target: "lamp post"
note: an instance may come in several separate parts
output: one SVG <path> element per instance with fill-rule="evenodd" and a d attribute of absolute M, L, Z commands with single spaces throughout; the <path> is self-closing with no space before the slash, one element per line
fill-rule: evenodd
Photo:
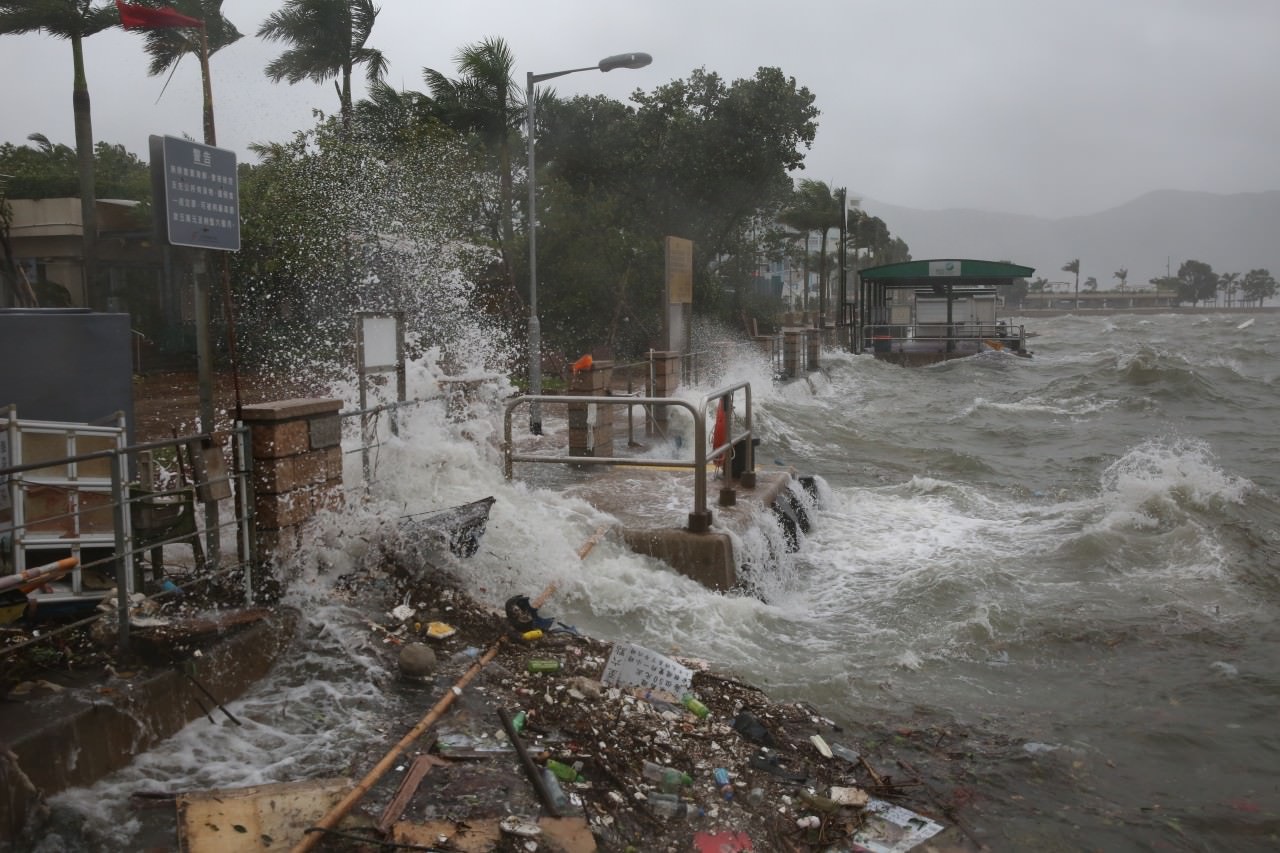
<path fill-rule="evenodd" d="M 637 52 L 608 56 L 596 65 L 541 74 L 527 73 L 526 103 L 527 107 L 528 172 L 529 264 L 529 318 L 528 322 L 529 394 L 535 397 L 541 395 L 541 377 L 540 326 L 537 309 L 536 232 L 537 228 L 535 164 L 535 104 L 534 87 L 537 83 L 576 72 L 594 70 L 605 72 L 618 68 L 638 69 L 650 64 L 652 59 L 649 54 Z M 540 405 L 535 399 L 530 405 L 530 432 L 536 436 L 542 433 Z"/>

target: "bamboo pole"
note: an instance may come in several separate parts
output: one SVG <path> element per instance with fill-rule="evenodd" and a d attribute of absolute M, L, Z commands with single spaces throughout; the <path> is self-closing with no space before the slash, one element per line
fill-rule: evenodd
<path fill-rule="evenodd" d="M 395 762 L 404 750 L 414 743 L 451 705 L 462 692 L 463 688 L 497 655 L 505 641 L 505 637 L 500 637 L 477 662 L 472 665 L 455 684 L 430 710 L 414 728 L 399 741 L 357 785 L 318 822 L 306 830 L 306 834 L 292 849 L 292 853 L 304 853 L 314 848 L 322 839 L 326 831 L 335 828 L 340 821 Z"/>
<path fill-rule="evenodd" d="M 291 853 L 304 853 L 313 849 L 328 831 L 333 829 L 341 820 L 395 762 L 403 752 L 443 715 L 464 688 L 498 653 L 507 638 L 501 636 L 486 652 L 429 711 L 410 732 L 387 753 L 346 796 L 315 824 L 307 829 L 301 841 L 292 848 Z M 584 559 L 609 530 L 608 525 L 601 525 L 576 551 L 580 559 Z M 543 605 L 556 590 L 557 584 L 552 582 L 532 602 L 535 609 Z"/>

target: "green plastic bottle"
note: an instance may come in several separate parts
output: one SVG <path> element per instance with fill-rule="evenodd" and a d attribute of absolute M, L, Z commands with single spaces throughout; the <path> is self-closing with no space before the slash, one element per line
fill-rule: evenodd
<path fill-rule="evenodd" d="M 688 710 L 700 719 L 706 718 L 709 713 L 709 708 L 690 693 L 685 693 L 681 699 L 681 704 Z"/>
<path fill-rule="evenodd" d="M 573 767 L 553 759 L 547 759 L 544 766 L 559 779 L 568 782 L 577 782 L 581 777 L 577 770 Z"/>
<path fill-rule="evenodd" d="M 553 659 L 530 659 L 527 665 L 528 672 L 533 673 L 548 673 L 560 671 L 561 666 L 560 661 Z"/>

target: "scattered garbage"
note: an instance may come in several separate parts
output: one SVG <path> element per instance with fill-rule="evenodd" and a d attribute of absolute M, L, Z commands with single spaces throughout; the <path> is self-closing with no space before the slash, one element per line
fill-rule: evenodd
<path fill-rule="evenodd" d="M 692 682 L 693 671 L 671 659 L 643 647 L 627 643 L 621 643 L 616 645 L 606 664 L 600 679 L 604 684 L 626 687 L 640 687 L 665 691 L 677 697 L 687 693 Z"/>
<path fill-rule="evenodd" d="M 904 781 L 864 760 L 862 747 L 878 765 L 884 755 L 804 703 L 776 703 L 755 687 L 708 669 L 704 662 L 665 655 L 632 643 L 608 644 L 556 627 L 526 595 L 508 598 L 504 613 L 487 613 L 455 596 L 448 620 L 458 631 L 437 645 L 441 676 L 483 668 L 449 716 L 436 723 L 434 741 L 421 752 L 435 752 L 447 767 L 430 788 L 426 786 L 385 838 L 388 842 L 464 850 L 496 849 L 500 820 L 508 849 L 545 849 L 551 827 L 576 836 L 576 850 L 672 849 L 732 853 L 757 850 L 905 852 L 943 830 L 940 823 L 906 805 L 920 776 Z M 505 731 L 494 730 L 487 708 L 496 708 Z M 426 827 L 442 827 L 439 838 L 425 833 Z M 418 603 L 431 597 L 418 590 L 412 599 Z M 417 605 L 426 623 L 429 605 Z"/>

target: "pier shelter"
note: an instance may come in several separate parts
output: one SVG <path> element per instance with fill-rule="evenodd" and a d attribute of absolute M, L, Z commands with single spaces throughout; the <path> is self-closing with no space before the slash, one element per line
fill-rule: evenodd
<path fill-rule="evenodd" d="M 1034 275 L 1034 268 L 1006 262 L 969 259 L 931 259 L 868 267 L 858 271 L 859 302 L 863 314 L 854 351 L 872 353 L 878 358 L 906 365 L 921 365 L 972 355 L 985 350 L 1004 350 L 1027 356 L 1025 330 L 1000 318 L 1003 297 L 997 288 Z"/>

